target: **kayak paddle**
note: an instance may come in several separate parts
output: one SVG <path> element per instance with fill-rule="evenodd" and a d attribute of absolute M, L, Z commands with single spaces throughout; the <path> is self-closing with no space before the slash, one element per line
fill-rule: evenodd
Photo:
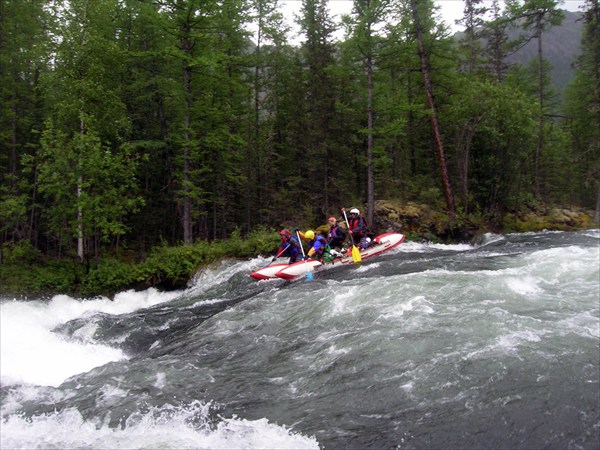
<path fill-rule="evenodd" d="M 269 267 L 273 262 L 275 262 L 277 258 L 278 258 L 290 247 L 291 243 L 290 243 L 274 257 L 272 258 L 271 263 L 268 264 Z"/>
<path fill-rule="evenodd" d="M 356 246 L 354 243 L 354 240 L 352 235 L 352 231 L 349 226 L 349 223 L 347 217 L 346 212 L 344 208 L 342 208 L 342 212 L 343 212 L 348 230 L 351 237 L 353 247 L 352 248 L 352 255 L 353 261 L 354 263 L 361 262 L 361 258 L 360 251 Z"/>
<path fill-rule="evenodd" d="M 303 247 L 302 242 L 300 238 L 299 231 L 296 230 L 296 235 L 297 233 L 298 240 L 302 253 L 304 262 L 306 266 L 307 274 L 307 280 L 312 280 L 313 278 L 312 272 L 311 272 L 307 262 L 306 259 Z"/>

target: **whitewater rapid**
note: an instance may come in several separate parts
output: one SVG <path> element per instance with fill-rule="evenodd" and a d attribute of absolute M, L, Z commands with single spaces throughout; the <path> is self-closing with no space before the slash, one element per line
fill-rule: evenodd
<path fill-rule="evenodd" d="M 17 301 L 4 298 L 0 304 L 1 448 L 447 448 L 508 447 L 599 448 L 600 232 L 593 230 L 577 233 L 552 232 L 486 236 L 476 244 L 448 245 L 406 242 L 391 253 L 361 264 L 316 272 L 314 281 L 253 281 L 247 274 L 271 261 L 263 256 L 244 261 L 225 261 L 199 274 L 187 290 L 167 293 L 153 290 L 122 292 L 113 298 L 75 299 L 60 294 L 49 301 Z"/>

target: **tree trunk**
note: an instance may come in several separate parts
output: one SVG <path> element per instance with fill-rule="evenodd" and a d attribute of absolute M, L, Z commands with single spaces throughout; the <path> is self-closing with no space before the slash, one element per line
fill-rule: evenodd
<path fill-rule="evenodd" d="M 183 238 L 184 245 L 190 245 L 193 243 L 192 224 L 191 211 L 192 207 L 190 183 L 190 137 L 191 115 L 191 84 L 192 70 L 187 59 L 184 59 L 183 66 L 184 94 L 185 98 L 184 137 L 183 160 L 182 186 L 183 194 L 183 212 L 182 216 Z M 187 38 L 182 38 L 182 48 L 188 55 L 192 50 Z"/>
<path fill-rule="evenodd" d="M 84 246 L 83 221 L 83 215 L 81 206 L 79 202 L 82 194 L 82 190 L 81 186 L 82 184 L 82 180 L 81 175 L 78 179 L 77 192 L 78 204 L 77 213 L 78 227 L 77 254 L 81 263 L 84 259 Z"/>
<path fill-rule="evenodd" d="M 600 222 L 600 179 L 597 184 L 597 191 L 596 206 L 594 216 L 594 222 Z"/>
<path fill-rule="evenodd" d="M 373 60 L 370 54 L 366 59 L 367 85 L 367 168 L 367 223 L 373 225 L 374 205 L 374 184 L 373 161 Z"/>
<path fill-rule="evenodd" d="M 430 112 L 430 119 L 433 137 L 435 142 L 441 176 L 448 213 L 451 219 L 456 219 L 454 199 L 450 182 L 448 175 L 444 153 L 442 137 L 440 132 L 432 86 L 430 76 L 428 59 L 424 49 L 423 32 L 417 8 L 417 0 L 411 0 L 411 7 L 414 24 L 417 37 L 417 42 L 427 101 Z"/>
<path fill-rule="evenodd" d="M 77 224 L 78 231 L 77 248 L 77 252 L 80 262 L 83 262 L 85 249 L 84 248 L 84 241 L 83 218 L 83 214 L 81 204 L 82 188 L 83 180 L 80 172 L 78 179 L 77 186 Z M 80 132 L 83 136 L 84 132 L 84 122 L 82 117 L 80 120 Z M 79 165 L 81 166 L 81 162 Z"/>
<path fill-rule="evenodd" d="M 535 157 L 535 190 L 538 198 L 542 198 L 541 167 L 541 160 L 544 141 L 544 106 L 543 83 L 543 64 L 542 41 L 542 15 L 538 14 L 536 21 L 537 53 L 537 65 L 538 87 L 538 111 L 539 115 L 538 122 L 538 136 Z"/>
<path fill-rule="evenodd" d="M 469 119 L 464 125 L 458 138 L 459 147 L 457 152 L 459 156 L 459 170 L 461 185 L 462 206 L 465 212 L 468 212 L 469 208 L 469 166 L 471 155 L 471 147 L 477 126 L 477 120 Z"/>

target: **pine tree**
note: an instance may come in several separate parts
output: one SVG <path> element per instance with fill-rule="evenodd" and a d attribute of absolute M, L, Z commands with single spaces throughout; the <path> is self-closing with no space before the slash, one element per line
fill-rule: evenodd
<path fill-rule="evenodd" d="M 542 157 L 544 145 L 545 118 L 547 113 L 545 105 L 544 84 L 543 32 L 549 28 L 560 24 L 564 18 L 564 14 L 558 8 L 558 2 L 555 0 L 526 0 L 522 5 L 515 0 L 510 2 L 508 6 L 511 11 L 512 16 L 518 20 L 523 20 L 522 27 L 530 32 L 530 38 L 536 39 L 537 45 L 537 60 L 538 102 L 538 139 L 535 152 L 535 188 L 537 196 L 541 199 L 542 195 L 543 174 L 542 173 Z"/>
<path fill-rule="evenodd" d="M 419 55 L 421 63 L 421 69 L 429 111 L 431 127 L 436 149 L 441 179 L 448 213 L 451 219 L 456 218 L 456 212 L 453 193 L 448 172 L 444 150 L 443 141 L 438 118 L 438 114 L 431 81 L 429 59 L 424 47 L 424 30 L 421 21 L 422 10 L 420 10 L 416 0 L 411 0 L 411 10 L 415 29 Z"/>
<path fill-rule="evenodd" d="M 581 45 L 581 54 L 577 60 L 577 72 L 574 80 L 568 88 L 565 110 L 570 119 L 571 144 L 573 151 L 574 163 L 579 171 L 579 185 L 581 189 L 577 196 L 586 204 L 594 204 L 595 210 L 594 219 L 597 223 L 600 219 L 600 6 L 598 0 L 587 0 L 584 13 L 584 28 Z"/>
<path fill-rule="evenodd" d="M 388 10 L 388 1 L 372 0 L 355 0 L 353 11 L 354 18 L 353 29 L 353 42 L 361 56 L 366 80 L 366 148 L 367 212 L 366 217 L 368 223 L 373 224 L 373 218 L 375 199 L 374 171 L 374 137 L 375 131 L 374 118 L 375 114 L 374 91 L 374 82 L 378 45 L 381 41 L 377 36 L 377 25 L 384 21 Z"/>

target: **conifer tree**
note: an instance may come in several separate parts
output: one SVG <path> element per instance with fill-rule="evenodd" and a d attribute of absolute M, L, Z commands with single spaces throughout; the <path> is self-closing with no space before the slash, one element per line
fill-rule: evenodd
<path fill-rule="evenodd" d="M 481 66 L 482 60 L 481 35 L 484 23 L 483 15 L 487 12 L 487 8 L 481 5 L 482 0 L 465 0 L 464 7 L 463 18 L 456 22 L 464 26 L 463 36 L 461 40 L 461 45 L 465 52 L 465 71 L 472 73 Z"/>
<path fill-rule="evenodd" d="M 414 23 L 419 55 L 421 63 L 421 71 L 423 78 L 427 103 L 429 110 L 430 120 L 433 137 L 435 144 L 441 178 L 448 214 L 453 220 L 456 216 L 456 212 L 453 193 L 447 167 L 440 125 L 438 119 L 438 114 L 431 81 L 430 69 L 428 56 L 425 50 L 423 33 L 424 34 L 420 16 L 425 8 L 421 5 L 423 9 L 420 10 L 416 0 L 410 0 L 411 10 Z"/>
<path fill-rule="evenodd" d="M 587 0 L 585 5 L 584 18 L 584 26 L 581 44 L 581 54 L 577 60 L 577 69 L 575 78 L 567 90 L 567 100 L 565 106 L 565 110 L 570 119 L 571 144 L 573 151 L 573 162 L 578 167 L 580 175 L 578 184 L 581 190 L 578 196 L 584 203 L 595 205 L 594 221 L 600 221 L 600 6 L 598 0 Z"/>
<path fill-rule="evenodd" d="M 0 243 L 28 239 L 36 246 L 39 228 L 39 209 L 37 205 L 37 171 L 34 169 L 27 173 L 28 168 L 23 166 L 22 161 L 32 159 L 39 144 L 39 133 L 43 125 L 43 92 L 40 80 L 46 69 L 49 58 L 50 35 L 47 30 L 51 26 L 52 18 L 50 14 L 52 7 L 42 0 L 35 0 L 24 2 L 20 0 L 0 0 L 0 207 Z"/>
<path fill-rule="evenodd" d="M 124 68 L 124 58 L 114 40 L 115 32 L 114 24 L 108 19 L 115 14 L 117 3 L 112 0 L 72 0 L 61 10 L 59 32 L 61 37 L 54 55 L 54 68 L 44 80 L 48 104 L 52 106 L 45 124 L 39 159 L 39 186 L 47 202 L 46 211 L 49 227 L 60 248 L 70 249 L 73 237 L 77 242 L 77 255 L 81 261 L 91 255 L 98 257 L 100 242 L 108 242 L 126 233 L 125 216 L 137 208 L 141 200 L 135 195 L 136 181 L 135 175 L 136 157 L 126 144 L 130 123 L 121 95 L 120 75 Z"/>
<path fill-rule="evenodd" d="M 302 162 L 301 167 L 305 167 L 305 173 L 311 181 L 305 186 L 314 214 L 322 218 L 326 217 L 327 211 L 331 210 L 330 189 L 332 174 L 332 142 L 329 135 L 330 126 L 334 119 L 335 111 L 335 89 L 330 70 L 335 64 L 332 36 L 335 29 L 331 19 L 326 0 L 303 0 L 299 23 L 305 38 L 302 47 L 306 74 L 307 119 L 307 128 L 305 132 L 305 142 L 300 147 L 302 154 Z"/>
<path fill-rule="evenodd" d="M 536 40 L 537 46 L 537 59 L 538 105 L 538 139 L 535 151 L 535 189 L 538 197 L 542 198 L 542 156 L 544 144 L 545 119 L 547 114 L 545 105 L 544 86 L 543 34 L 549 27 L 560 25 L 565 16 L 558 8 L 558 2 L 555 0 L 525 0 L 522 5 L 516 0 L 511 0 L 508 5 L 512 15 L 517 20 L 523 20 L 522 25 L 523 29 L 528 30 L 530 34 L 529 38 Z"/>
<path fill-rule="evenodd" d="M 362 57 L 366 82 L 366 148 L 367 210 L 367 223 L 373 224 L 373 218 L 375 198 L 374 171 L 374 137 L 375 131 L 374 118 L 375 114 L 374 91 L 374 82 L 377 54 L 377 48 L 381 41 L 377 35 L 377 28 L 385 19 L 389 2 L 385 0 L 354 0 L 353 14 L 355 18 L 353 26 L 353 41 Z"/>

